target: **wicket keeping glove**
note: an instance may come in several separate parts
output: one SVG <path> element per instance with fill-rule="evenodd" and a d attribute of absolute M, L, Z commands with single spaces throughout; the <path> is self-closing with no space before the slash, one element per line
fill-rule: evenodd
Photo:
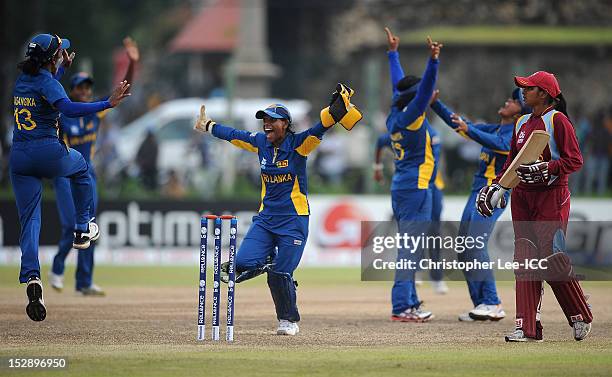
<path fill-rule="evenodd" d="M 477 210 L 482 216 L 487 217 L 491 217 L 495 208 L 505 208 L 507 204 L 506 199 L 504 195 L 507 189 L 498 184 L 492 184 L 492 185 L 483 187 L 479 192 L 476 199 L 476 206 Z"/>
<path fill-rule="evenodd" d="M 517 176 L 522 183 L 529 184 L 535 184 L 546 183 L 550 180 L 550 175 L 548 169 L 548 162 L 538 160 L 532 163 L 522 164 L 516 169 Z"/>
<path fill-rule="evenodd" d="M 357 122 L 359 122 L 363 118 L 361 111 L 354 105 L 350 103 L 350 99 L 354 93 L 354 90 L 344 84 L 338 83 L 335 91 L 332 95 L 329 106 L 323 109 L 320 115 L 322 123 L 325 127 L 330 127 L 339 122 L 346 130 L 351 130 Z"/>
<path fill-rule="evenodd" d="M 202 105 L 200 110 L 200 114 L 198 118 L 194 127 L 195 130 L 205 133 L 211 131 L 213 127 L 216 123 L 206 115 L 206 112 L 205 105 Z"/>

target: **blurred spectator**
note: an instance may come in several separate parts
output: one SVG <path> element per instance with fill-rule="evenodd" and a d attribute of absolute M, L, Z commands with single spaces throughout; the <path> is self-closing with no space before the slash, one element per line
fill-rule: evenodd
<path fill-rule="evenodd" d="M 160 95 L 157 91 L 155 91 L 148 96 L 146 100 L 146 106 L 148 111 L 150 111 L 154 109 L 159 106 L 162 102 L 162 99 Z"/>
<path fill-rule="evenodd" d="M 317 154 L 315 167 L 325 183 L 330 183 L 336 185 L 342 183 L 345 174 L 347 169 L 347 155 L 346 146 L 349 145 L 348 140 L 339 133 L 337 132 L 338 127 L 326 135 L 325 141 L 320 144 L 317 149 L 318 154 Z"/>
<path fill-rule="evenodd" d="M 143 186 L 149 190 L 153 190 L 157 189 L 158 161 L 159 148 L 158 143 L 154 134 L 150 129 L 138 150 L 136 158 L 136 162 L 140 170 L 140 176 Z"/>
<path fill-rule="evenodd" d="M 573 118 L 575 121 L 574 123 L 577 140 L 585 162 L 588 158 L 587 144 L 588 138 L 592 128 L 590 119 L 584 114 L 582 106 L 580 106 L 575 109 Z M 569 182 L 572 193 L 578 194 L 583 192 L 586 167 L 584 166 L 579 170 L 570 175 Z"/>
<path fill-rule="evenodd" d="M 96 144 L 97 144 L 96 159 L 98 175 L 104 180 L 110 175 L 113 175 L 114 165 L 118 163 L 119 157 L 117 151 L 116 146 L 119 141 L 119 131 L 113 122 L 104 117 L 101 122 Z"/>
<path fill-rule="evenodd" d="M 12 125 L 13 119 L 8 117 L 4 123 L 0 113 L 0 187 L 9 186 L 9 162 L 9 157 L 12 140 Z"/>
<path fill-rule="evenodd" d="M 162 195 L 169 198 L 176 199 L 183 199 L 186 195 L 186 190 L 179 177 L 176 171 L 173 169 L 169 171 L 169 175 L 166 183 L 162 188 Z"/>
<path fill-rule="evenodd" d="M 186 169 L 184 177 L 184 185 L 196 190 L 199 196 L 206 200 L 215 197 L 217 186 L 221 172 L 219 167 L 223 165 L 223 159 L 214 159 L 216 146 L 211 143 L 211 138 L 194 131 L 191 137 L 186 155 L 197 155 L 201 165 L 196 169 Z"/>
<path fill-rule="evenodd" d="M 591 133 L 589 137 L 589 144 L 588 155 L 586 159 L 586 182 L 585 191 L 587 195 L 592 194 L 595 181 L 596 185 L 597 195 L 603 196 L 607 188 L 612 146 L 612 106 L 607 112 L 602 110 L 597 116 Z"/>

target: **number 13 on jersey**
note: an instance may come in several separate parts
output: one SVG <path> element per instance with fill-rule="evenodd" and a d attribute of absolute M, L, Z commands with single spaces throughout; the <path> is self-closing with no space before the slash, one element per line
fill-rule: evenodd
<path fill-rule="evenodd" d="M 19 130 L 23 129 L 29 131 L 33 129 L 37 126 L 35 122 L 31 117 L 31 113 L 28 109 L 24 108 L 18 109 L 16 106 L 14 112 L 15 121 Z M 21 115 L 23 118 L 23 124 L 20 120 Z"/>

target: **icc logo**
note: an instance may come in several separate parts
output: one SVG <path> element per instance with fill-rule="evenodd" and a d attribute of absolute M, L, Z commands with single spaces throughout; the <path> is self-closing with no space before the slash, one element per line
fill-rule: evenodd
<path fill-rule="evenodd" d="M 214 287 L 215 289 L 219 288 L 219 282 L 215 281 L 214 283 Z"/>
<path fill-rule="evenodd" d="M 199 285 L 201 285 L 199 286 L 203 288 L 207 285 L 206 284 L 205 280 L 200 280 Z"/>
<path fill-rule="evenodd" d="M 220 234 L 220 230 L 221 229 L 217 228 L 215 230 L 215 235 L 219 235 Z"/>
<path fill-rule="evenodd" d="M 231 228 L 230 233 L 231 235 L 235 235 L 236 234 L 236 230 L 235 228 Z"/>
<path fill-rule="evenodd" d="M 204 235 L 207 233 L 207 228 L 205 227 L 201 227 L 201 234 Z"/>
<path fill-rule="evenodd" d="M 233 281 L 229 281 L 228 284 L 228 288 L 232 288 L 234 287 L 234 283 Z"/>

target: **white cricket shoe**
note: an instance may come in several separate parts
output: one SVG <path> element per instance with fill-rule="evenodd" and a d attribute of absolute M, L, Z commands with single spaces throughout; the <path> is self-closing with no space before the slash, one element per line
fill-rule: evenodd
<path fill-rule="evenodd" d="M 474 322 L 475 320 L 471 317 L 469 312 L 463 312 L 465 313 L 461 313 L 458 317 L 458 320 L 462 322 Z"/>
<path fill-rule="evenodd" d="M 514 328 L 516 329 L 510 334 L 505 336 L 505 341 L 508 342 L 542 342 L 544 341 L 540 338 L 534 338 L 526 337 L 522 329 L 518 328 Z"/>
<path fill-rule="evenodd" d="M 391 320 L 397 322 L 414 322 L 416 323 L 427 322 L 435 317 L 432 312 L 414 308 L 410 308 L 398 314 L 392 314 Z"/>
<path fill-rule="evenodd" d="M 277 335 L 289 335 L 293 336 L 298 334 L 299 332 L 299 327 L 297 323 L 286 320 L 281 320 L 280 319 L 279 324 L 277 331 Z"/>
<path fill-rule="evenodd" d="M 576 341 L 580 341 L 585 339 L 589 334 L 591 331 L 592 326 L 591 323 L 586 323 L 582 321 L 578 321 L 573 323 L 573 330 L 574 338 Z"/>
<path fill-rule="evenodd" d="M 431 281 L 431 284 L 433 289 L 436 294 L 443 295 L 447 293 L 448 293 L 449 289 L 445 281 L 439 280 L 441 281 Z"/>
<path fill-rule="evenodd" d="M 92 218 L 88 224 L 88 232 L 74 232 L 73 248 L 77 249 L 82 250 L 89 248 L 90 244 L 95 241 L 99 239 L 100 234 L 98 225 L 94 222 L 95 218 Z"/>
<path fill-rule="evenodd" d="M 498 321 L 502 319 L 506 316 L 505 312 L 500 305 L 492 305 L 480 304 L 469 312 L 469 316 L 473 319 L 483 321 L 489 320 L 494 321 Z"/>
<path fill-rule="evenodd" d="M 52 288 L 57 291 L 60 292 L 63 290 L 64 286 L 64 276 L 62 275 L 54 274 L 51 270 L 49 273 L 49 282 Z"/>
<path fill-rule="evenodd" d="M 77 290 L 77 293 L 81 294 L 84 296 L 105 296 L 106 294 L 104 290 L 100 287 L 97 285 L 92 283 L 89 287 L 85 288 L 81 288 Z"/>
<path fill-rule="evenodd" d="M 26 312 L 30 319 L 34 321 L 43 321 L 46 317 L 46 309 L 43 298 L 42 294 L 43 290 L 42 283 L 39 277 L 34 276 L 30 278 L 27 282 L 26 291 L 27 297 L 29 302 L 26 308 Z"/>

